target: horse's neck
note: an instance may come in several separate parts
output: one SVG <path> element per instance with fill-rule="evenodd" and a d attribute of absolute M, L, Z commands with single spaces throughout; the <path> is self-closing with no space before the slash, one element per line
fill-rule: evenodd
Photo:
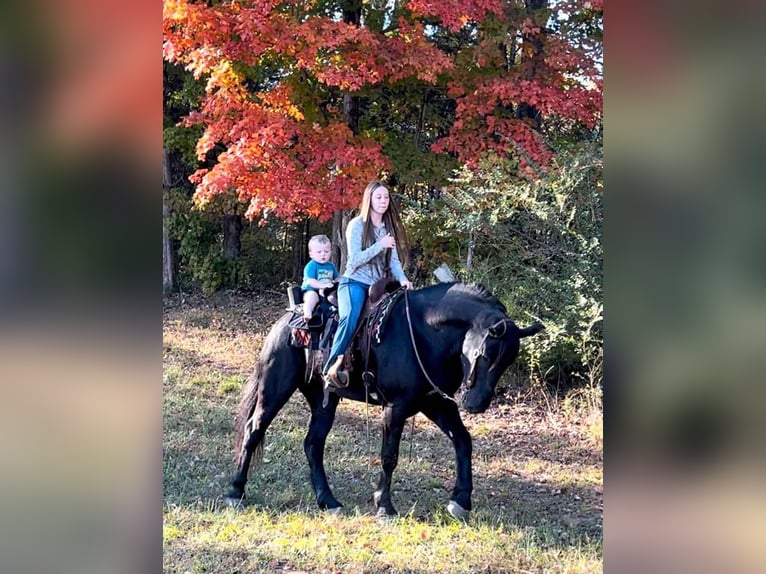
<path fill-rule="evenodd" d="M 453 327 L 467 332 L 470 328 L 479 327 L 486 323 L 489 317 L 498 313 L 487 306 L 486 303 L 468 300 L 454 305 L 441 305 L 433 309 L 425 311 L 425 321 L 430 325 L 437 328 L 442 327 Z"/>
<path fill-rule="evenodd" d="M 423 317 L 426 324 L 442 335 L 433 336 L 432 343 L 438 347 L 442 344 L 446 346 L 443 352 L 449 356 L 461 353 L 464 337 L 469 330 L 483 325 L 488 322 L 488 317 L 497 312 L 487 306 L 486 302 L 467 300 L 454 304 L 439 305 L 431 309 L 426 310 Z"/>

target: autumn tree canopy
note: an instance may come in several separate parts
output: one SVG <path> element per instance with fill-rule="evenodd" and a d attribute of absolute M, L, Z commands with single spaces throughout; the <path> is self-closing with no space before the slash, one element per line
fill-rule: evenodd
<path fill-rule="evenodd" d="M 193 175 L 197 200 L 203 204 L 218 194 L 234 194 L 248 206 L 247 215 L 252 218 L 271 214 L 286 220 L 307 216 L 327 220 L 335 210 L 357 206 L 361 189 L 382 171 L 403 171 L 408 154 L 395 149 L 395 143 L 407 140 L 427 158 L 449 157 L 469 166 L 487 152 L 518 159 L 520 170 L 544 168 L 552 153 L 540 129 L 550 118 L 591 129 L 601 116 L 601 0 L 308 0 L 300 2 L 265 0 L 214 1 L 164 0 L 164 59 L 184 66 L 207 85 L 199 108 L 183 120 L 185 125 L 203 125 L 204 131 L 197 144 L 197 158 L 213 162 Z M 369 102 L 357 134 L 344 121 L 342 96 L 351 94 Z M 411 104 L 418 108 L 406 126 L 384 125 L 371 104 L 390 111 Z M 343 22 L 342 14 L 352 8 L 361 12 L 360 25 Z M 451 105 L 427 107 L 433 93 Z"/>

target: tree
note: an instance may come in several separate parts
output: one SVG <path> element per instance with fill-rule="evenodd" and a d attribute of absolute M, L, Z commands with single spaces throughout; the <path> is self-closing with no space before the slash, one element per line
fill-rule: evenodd
<path fill-rule="evenodd" d="M 196 198 L 202 205 L 218 194 L 235 193 L 247 206 L 248 218 L 276 216 L 291 222 L 307 216 L 327 221 L 335 211 L 354 207 L 365 184 L 385 170 L 395 182 L 427 185 L 446 180 L 455 163 L 438 158 L 454 157 L 461 163 L 473 163 L 485 152 L 516 158 L 523 169 L 547 164 L 552 154 L 537 128 L 543 118 L 557 116 L 592 127 L 600 116 L 600 74 L 594 60 L 598 42 L 592 48 L 574 33 L 580 29 L 559 20 L 600 22 L 601 0 L 556 0 L 552 10 L 539 1 L 463 0 L 413 0 L 391 3 L 380 0 L 317 0 L 305 2 L 255 1 L 192 3 L 187 0 L 164 0 L 164 59 L 185 65 L 197 77 L 206 79 L 206 92 L 200 107 L 184 120 L 185 125 L 202 125 L 205 130 L 197 145 L 198 158 L 214 163 L 195 172 Z M 382 108 L 403 114 L 404 125 L 383 125 Z M 531 55 L 526 52 L 528 45 L 537 46 Z"/>
<path fill-rule="evenodd" d="M 434 68 L 448 66 L 450 61 L 424 39 L 422 25 L 402 21 L 387 32 L 371 30 L 329 15 L 342 7 L 320 2 L 306 3 L 307 8 L 270 1 L 217 4 L 213 6 L 166 0 L 164 58 L 183 63 L 198 77 L 207 76 L 206 96 L 200 110 L 189 115 L 187 125 L 202 123 L 206 129 L 196 149 L 201 160 L 218 144 L 225 146 L 214 167 L 196 172 L 197 198 L 204 204 L 214 195 L 235 189 L 242 201 L 249 203 L 248 216 L 273 214 L 289 221 L 302 216 L 328 219 L 335 210 L 351 207 L 358 201 L 359 189 L 390 165 L 377 142 L 362 134 L 354 134 L 343 116 L 343 92 L 358 92 L 362 87 L 419 75 L 428 80 L 435 80 Z"/>
<path fill-rule="evenodd" d="M 547 329 L 526 346 L 519 365 L 527 369 L 532 379 L 554 385 L 563 390 L 580 386 L 597 391 L 603 379 L 603 254 L 602 243 L 603 221 L 603 186 L 601 141 L 582 142 L 578 147 L 556 155 L 553 169 L 534 181 L 516 175 L 511 161 L 488 154 L 482 157 L 475 169 L 463 168 L 444 190 L 441 198 L 430 205 L 425 216 L 429 222 L 427 248 L 434 252 L 450 245 L 448 257 L 429 257 L 447 262 L 461 280 L 481 282 L 505 303 L 512 316 L 543 321 Z M 412 208 L 406 214 L 408 218 L 418 217 L 418 209 Z"/>
<path fill-rule="evenodd" d="M 162 236 L 163 248 L 163 293 L 168 294 L 174 289 L 174 279 L 173 266 L 174 262 L 173 253 L 168 227 L 169 208 L 168 204 L 169 200 L 169 194 L 172 184 L 171 179 L 169 161 L 169 156 L 167 148 L 163 147 L 163 232 Z"/>
<path fill-rule="evenodd" d="M 600 65 L 600 38 L 587 42 L 574 22 L 588 23 L 595 31 L 601 30 L 602 4 L 600 0 L 526 0 L 493 4 L 491 12 L 477 27 L 477 43 L 461 51 L 456 57 L 456 73 L 449 79 L 449 94 L 457 100 L 456 117 L 448 135 L 434 144 L 433 150 L 455 153 L 462 163 L 475 167 L 481 156 L 489 152 L 501 157 L 515 158 L 522 170 L 535 177 L 541 176 L 539 167 L 549 165 L 554 153 L 539 130 L 545 118 L 561 118 L 593 129 L 600 120 L 602 103 L 602 83 Z M 437 15 L 454 27 L 460 25 L 446 15 L 452 3 L 421 2 L 428 5 L 428 13 Z"/>

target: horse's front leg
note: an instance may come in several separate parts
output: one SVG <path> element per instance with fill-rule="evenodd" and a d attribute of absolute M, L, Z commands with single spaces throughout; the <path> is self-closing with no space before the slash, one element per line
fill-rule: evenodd
<path fill-rule="evenodd" d="M 453 517 L 464 521 L 468 519 L 471 508 L 471 496 L 473 488 L 472 477 L 472 439 L 461 419 L 457 405 L 453 402 L 443 398 L 430 395 L 422 405 L 421 412 L 438 426 L 452 441 L 455 449 L 457 477 L 447 510 Z"/>
<path fill-rule="evenodd" d="M 328 482 L 324 466 L 324 455 L 326 439 L 333 424 L 339 399 L 338 395 L 334 393 L 329 393 L 327 406 L 322 406 L 324 396 L 322 383 L 316 382 L 312 385 L 302 386 L 301 389 L 311 409 L 311 416 L 308 431 L 304 440 L 304 451 L 308 461 L 312 485 L 318 506 L 333 513 L 338 513 L 343 506 L 334 496 Z"/>
<path fill-rule="evenodd" d="M 393 516 L 398 513 L 392 503 L 390 490 L 393 471 L 398 463 L 400 443 L 406 418 L 406 414 L 399 409 L 389 406 L 384 409 L 381 455 L 381 461 L 382 469 L 377 488 L 374 494 L 374 500 L 378 517 Z"/>

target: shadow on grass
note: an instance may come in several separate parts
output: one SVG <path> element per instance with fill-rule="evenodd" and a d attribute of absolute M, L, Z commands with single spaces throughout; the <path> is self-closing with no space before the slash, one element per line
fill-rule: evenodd
<path fill-rule="evenodd" d="M 173 366 L 177 369 L 182 368 L 191 372 L 208 370 L 217 371 L 219 374 L 248 373 L 253 369 L 242 369 L 241 360 L 228 361 L 219 356 L 210 356 L 210 353 L 206 353 L 193 349 L 182 348 L 165 341 L 163 347 L 163 358 L 166 364 Z M 252 361 L 247 361 L 254 364 L 256 357 L 254 354 Z"/>

